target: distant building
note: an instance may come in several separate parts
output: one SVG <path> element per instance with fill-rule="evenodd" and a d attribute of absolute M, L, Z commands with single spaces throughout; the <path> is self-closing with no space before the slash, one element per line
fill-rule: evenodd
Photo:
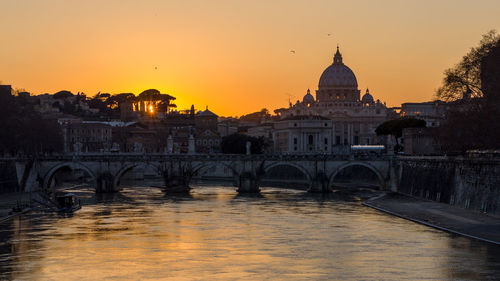
<path fill-rule="evenodd" d="M 426 127 L 439 127 L 445 116 L 447 106 L 445 102 L 439 101 L 431 101 L 433 102 L 411 103 L 403 103 L 401 107 L 401 111 L 400 113 L 401 117 L 409 117 L 419 119 L 426 121 Z"/>
<path fill-rule="evenodd" d="M 137 123 L 126 127 L 126 142 L 124 148 L 124 152 L 145 153 L 156 153 L 165 152 L 166 142 L 166 136 L 162 138 L 159 131 L 146 125 L 142 123 Z"/>
<path fill-rule="evenodd" d="M 61 124 L 63 130 L 64 146 L 64 152 L 100 152 L 110 150 L 112 146 L 112 127 L 111 125 L 99 122 L 89 122 L 76 119 L 69 119 L 59 119 L 59 124 Z"/>
<path fill-rule="evenodd" d="M 272 134 L 274 127 L 273 123 L 264 123 L 257 126 L 252 127 L 248 128 L 247 133 L 248 136 L 257 137 L 261 137 L 265 139 L 272 139 Z"/>
<path fill-rule="evenodd" d="M 12 95 L 12 89 L 11 85 L 0 85 L 0 95 Z"/>
<path fill-rule="evenodd" d="M 196 152 L 201 153 L 207 153 L 220 152 L 221 137 L 218 131 L 218 116 L 214 113 L 210 111 L 207 106 L 206 111 L 201 111 L 196 114 L 195 119 L 195 129 L 196 133 L 194 137 L 195 137 L 195 142 Z"/>
<path fill-rule="evenodd" d="M 350 145 L 365 144 L 378 144 L 382 140 L 376 136 L 375 130 L 377 126 L 388 119 L 389 110 L 384 103 L 374 99 L 368 89 L 361 99 L 356 77 L 351 69 L 343 63 L 342 55 L 341 55 L 337 46 L 337 51 L 334 56 L 333 63 L 324 70 L 319 80 L 318 90 L 316 92 L 316 99 L 308 90 L 302 101 L 298 101 L 288 108 L 282 108 L 274 111 L 287 121 L 296 116 L 321 116 L 327 118 L 331 124 L 322 129 L 331 131 L 329 146 L 340 146 L 349 147 Z M 279 142 L 275 138 L 275 144 Z M 327 151 L 335 151 L 330 148 Z M 337 147 L 336 150 L 341 149 Z"/>
<path fill-rule="evenodd" d="M 292 116 L 281 120 L 274 123 L 273 137 L 274 143 L 274 151 L 280 153 L 328 153 L 332 152 L 333 124 L 332 120 L 325 117 L 303 115 L 301 116 Z"/>
<path fill-rule="evenodd" d="M 440 151 L 437 145 L 436 136 L 436 128 L 405 128 L 403 131 L 402 139 L 403 137 L 404 154 L 409 155 L 429 155 L 438 154 Z"/>
<path fill-rule="evenodd" d="M 233 118 L 228 118 L 218 122 L 217 126 L 217 130 L 220 136 L 223 137 L 239 132 L 238 131 L 239 124 L 237 120 Z"/>

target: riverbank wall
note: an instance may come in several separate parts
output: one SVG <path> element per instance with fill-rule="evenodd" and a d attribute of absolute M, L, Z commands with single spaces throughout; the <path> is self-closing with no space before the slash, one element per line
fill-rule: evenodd
<path fill-rule="evenodd" d="M 452 205 L 463 208 L 500 216 L 500 159 L 477 158 L 463 157 L 401 157 L 398 162 L 399 179 L 398 192 L 409 195 Z"/>

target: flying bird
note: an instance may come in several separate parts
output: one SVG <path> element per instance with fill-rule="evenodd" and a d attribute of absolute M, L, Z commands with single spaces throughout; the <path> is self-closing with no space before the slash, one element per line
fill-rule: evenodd
<path fill-rule="evenodd" d="M 327 36 L 331 36 L 330 32 L 329 34 L 328 32 Z"/>
<path fill-rule="evenodd" d="M 289 51 L 293 54 L 295 54 L 295 50 L 291 50 Z"/>

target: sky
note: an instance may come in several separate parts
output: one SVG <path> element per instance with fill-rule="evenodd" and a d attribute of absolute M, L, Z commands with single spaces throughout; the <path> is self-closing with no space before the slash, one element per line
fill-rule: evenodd
<path fill-rule="evenodd" d="M 441 84 L 444 70 L 458 63 L 461 57 L 480 41 L 482 35 L 493 29 L 500 31 L 500 0 L 423 0 L 415 1 L 391 0 L 367 1 L 303 0 L 255 0 L 251 1 L 207 0 L 136 0 L 0 0 L 0 82 L 35 94 L 54 93 L 62 89 L 94 96 L 97 92 L 118 93 L 131 92 L 137 94 L 147 89 L 154 88 L 178 98 L 175 102 L 180 109 L 189 108 L 193 103 L 198 110 L 207 108 L 221 116 L 237 116 L 267 108 L 271 111 L 277 108 L 288 106 L 288 101 L 302 100 L 308 88 L 314 93 L 317 89 L 320 75 L 331 62 L 338 43 L 345 63 L 355 72 L 362 95 L 367 87 L 374 98 L 387 102 L 387 106 L 398 106 L 405 102 L 420 102 L 435 99 L 435 91 Z"/>

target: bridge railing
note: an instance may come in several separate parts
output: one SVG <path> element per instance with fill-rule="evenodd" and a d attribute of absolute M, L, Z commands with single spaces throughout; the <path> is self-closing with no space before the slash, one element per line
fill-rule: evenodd
<path fill-rule="evenodd" d="M 363 161 L 386 160 L 392 159 L 395 156 L 385 155 L 366 155 L 352 154 L 348 155 L 340 154 L 267 154 L 255 154 L 251 155 L 239 154 L 193 154 L 139 153 L 80 153 L 76 154 L 55 154 L 35 157 L 39 160 L 52 161 L 73 161 L 77 160 L 92 161 L 135 161 L 139 160 L 160 161 L 178 160 L 185 161 L 226 161 L 239 160 L 248 161 L 279 160 L 298 161 L 302 160 L 317 161 L 350 161 L 354 160 Z M 28 160 L 33 158 L 25 156 L 16 159 L 19 160 Z"/>

